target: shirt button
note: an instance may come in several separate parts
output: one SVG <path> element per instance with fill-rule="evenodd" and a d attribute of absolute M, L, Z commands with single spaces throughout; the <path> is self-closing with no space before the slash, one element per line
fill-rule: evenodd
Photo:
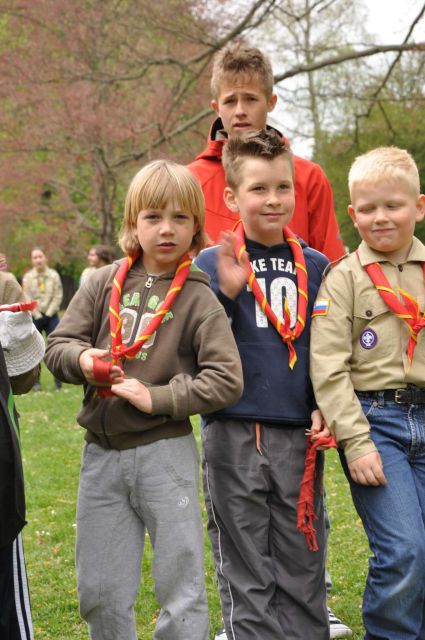
<path fill-rule="evenodd" d="M 401 273 L 403 270 L 403 265 L 399 264 L 401 265 L 398 265 L 398 269 Z"/>
<path fill-rule="evenodd" d="M 365 313 L 368 318 L 372 316 L 372 310 L 368 309 Z"/>

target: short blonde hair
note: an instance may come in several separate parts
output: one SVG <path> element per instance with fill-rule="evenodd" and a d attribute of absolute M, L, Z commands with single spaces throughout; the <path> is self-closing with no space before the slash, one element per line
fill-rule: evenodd
<path fill-rule="evenodd" d="M 205 202 L 201 188 L 195 177 L 185 166 L 166 160 L 158 160 L 145 165 L 134 177 L 129 186 L 125 202 L 124 216 L 119 235 L 119 244 L 124 252 L 131 255 L 140 247 L 136 232 L 138 215 L 140 211 L 150 209 L 156 210 L 165 208 L 169 202 L 175 203 L 182 211 L 193 216 L 198 227 L 191 246 L 191 251 L 196 254 L 206 246 L 205 219 Z"/>
<path fill-rule="evenodd" d="M 274 78 L 271 63 L 268 57 L 257 48 L 248 47 L 242 43 L 229 45 L 218 51 L 214 58 L 211 81 L 211 93 L 214 100 L 218 100 L 223 82 L 229 78 L 231 79 L 242 76 L 258 79 L 259 85 L 264 89 L 266 97 L 270 98 L 273 93 Z"/>
<path fill-rule="evenodd" d="M 230 138 L 223 148 L 222 161 L 228 185 L 233 191 L 237 190 L 243 178 L 243 162 L 248 158 L 257 158 L 270 161 L 278 157 L 282 157 L 287 159 L 290 166 L 293 179 L 294 179 L 294 170 L 293 155 L 289 146 L 278 132 L 272 128 L 267 129 L 253 130 Z"/>
<path fill-rule="evenodd" d="M 353 199 L 353 192 L 355 187 L 361 183 L 393 182 L 398 181 L 403 182 L 405 186 L 414 197 L 418 197 L 420 193 L 420 181 L 418 169 L 414 159 L 408 151 L 392 146 L 388 147 L 379 147 L 357 157 L 354 161 L 350 169 L 348 177 L 348 183 L 351 199 Z"/>

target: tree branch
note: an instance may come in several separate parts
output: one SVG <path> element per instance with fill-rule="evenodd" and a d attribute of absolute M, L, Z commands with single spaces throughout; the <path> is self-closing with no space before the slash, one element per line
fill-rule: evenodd
<path fill-rule="evenodd" d="M 352 51 L 309 64 L 299 65 L 293 68 L 288 71 L 274 76 L 275 84 L 284 80 L 301 74 L 306 73 L 327 67 L 337 65 L 352 60 L 373 56 L 380 53 L 386 53 L 394 51 L 425 51 L 425 42 L 419 42 L 417 43 L 410 43 L 383 45 L 377 45 L 361 51 Z"/>
<path fill-rule="evenodd" d="M 401 50 L 395 58 L 389 67 L 386 74 L 382 81 L 373 93 L 372 100 L 367 111 L 364 117 L 368 117 L 372 111 L 373 107 L 377 100 L 379 95 L 386 85 L 395 67 L 399 61 L 404 50 Z M 410 37 L 415 27 L 424 15 L 425 13 L 425 3 L 424 3 L 419 13 L 410 26 L 404 40 L 403 39 L 403 44 L 407 44 Z"/>

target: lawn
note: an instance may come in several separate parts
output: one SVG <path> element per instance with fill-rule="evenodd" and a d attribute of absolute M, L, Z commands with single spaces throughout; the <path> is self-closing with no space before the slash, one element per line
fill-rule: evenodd
<path fill-rule="evenodd" d="M 21 434 L 26 484 L 28 525 L 23 530 L 36 640 L 76 640 L 87 639 L 86 625 L 79 619 L 74 565 L 75 509 L 83 432 L 74 419 L 81 401 L 81 388 L 65 385 L 61 392 L 54 391 L 52 376 L 43 368 L 42 382 L 43 390 L 15 398 L 21 417 Z M 352 505 L 346 481 L 340 469 L 338 457 L 334 450 L 326 453 L 326 483 L 332 528 L 328 565 L 334 584 L 329 605 L 353 630 L 353 640 L 360 640 L 363 636 L 360 607 L 362 592 L 367 566 L 368 551 L 366 537 Z M 151 640 L 159 607 L 154 595 L 150 569 L 152 557 L 151 548 L 147 543 L 143 563 L 143 580 L 137 603 L 138 640 Z M 206 571 L 211 623 L 211 639 L 220 625 L 221 615 L 208 541 L 206 536 Z M 194 420 L 195 434 L 199 434 L 198 420 Z"/>

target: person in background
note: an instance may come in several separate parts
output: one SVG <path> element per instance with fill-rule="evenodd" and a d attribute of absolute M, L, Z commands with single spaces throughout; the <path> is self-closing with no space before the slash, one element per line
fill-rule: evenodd
<path fill-rule="evenodd" d="M 92 246 L 88 253 L 87 259 L 89 266 L 84 269 L 80 277 L 79 286 L 82 286 L 91 275 L 99 268 L 108 264 L 112 261 L 112 256 L 111 249 L 106 245 L 99 244 Z"/>
<path fill-rule="evenodd" d="M 61 280 L 59 274 L 55 270 L 48 267 L 46 254 L 41 247 L 35 246 L 31 252 L 31 259 L 33 268 L 24 275 L 22 284 L 24 293 L 27 298 L 37 302 L 37 306 L 32 313 L 35 326 L 40 333 L 44 333 L 47 338 L 59 323 L 59 317 L 58 312 L 60 308 L 63 296 L 63 292 Z M 34 385 L 34 390 L 41 390 L 40 380 L 39 376 Z M 57 390 L 61 389 L 62 383 L 56 377 L 54 381 Z"/>
<path fill-rule="evenodd" d="M 20 443 L 18 415 L 15 408 L 12 394 L 23 394 L 31 389 L 38 375 L 40 362 L 43 356 L 45 347 L 44 341 L 32 322 L 31 314 L 27 311 L 16 312 L 0 310 L 0 638 L 10 640 L 33 640 L 33 629 L 22 537 L 21 531 L 25 524 L 25 502 L 23 473 Z M 8 275 L 0 271 L 0 305 L 7 305 L 23 301 L 23 294 L 20 286 L 7 287 L 9 279 L 4 277 Z"/>
<path fill-rule="evenodd" d="M 13 303 L 23 299 L 23 295 L 21 287 L 13 274 L 7 271 L 8 267 L 7 263 L 7 259 L 4 253 L 0 253 L 0 304 Z"/>
<path fill-rule="evenodd" d="M 266 128 L 268 114 L 274 110 L 278 97 L 273 91 L 273 71 L 269 58 L 258 49 L 240 43 L 226 46 L 216 54 L 213 65 L 211 81 L 212 107 L 218 116 L 212 124 L 206 148 L 188 167 L 199 180 L 203 191 L 206 204 L 206 231 L 212 243 L 216 243 L 222 231 L 231 230 L 240 214 L 230 211 L 223 198 L 226 182 L 222 161 L 222 152 L 227 140 L 246 131 Z M 345 254 L 334 209 L 333 194 L 328 178 L 318 164 L 294 155 L 295 183 L 295 209 L 290 228 L 313 248 L 323 253 L 332 261 Z"/>

